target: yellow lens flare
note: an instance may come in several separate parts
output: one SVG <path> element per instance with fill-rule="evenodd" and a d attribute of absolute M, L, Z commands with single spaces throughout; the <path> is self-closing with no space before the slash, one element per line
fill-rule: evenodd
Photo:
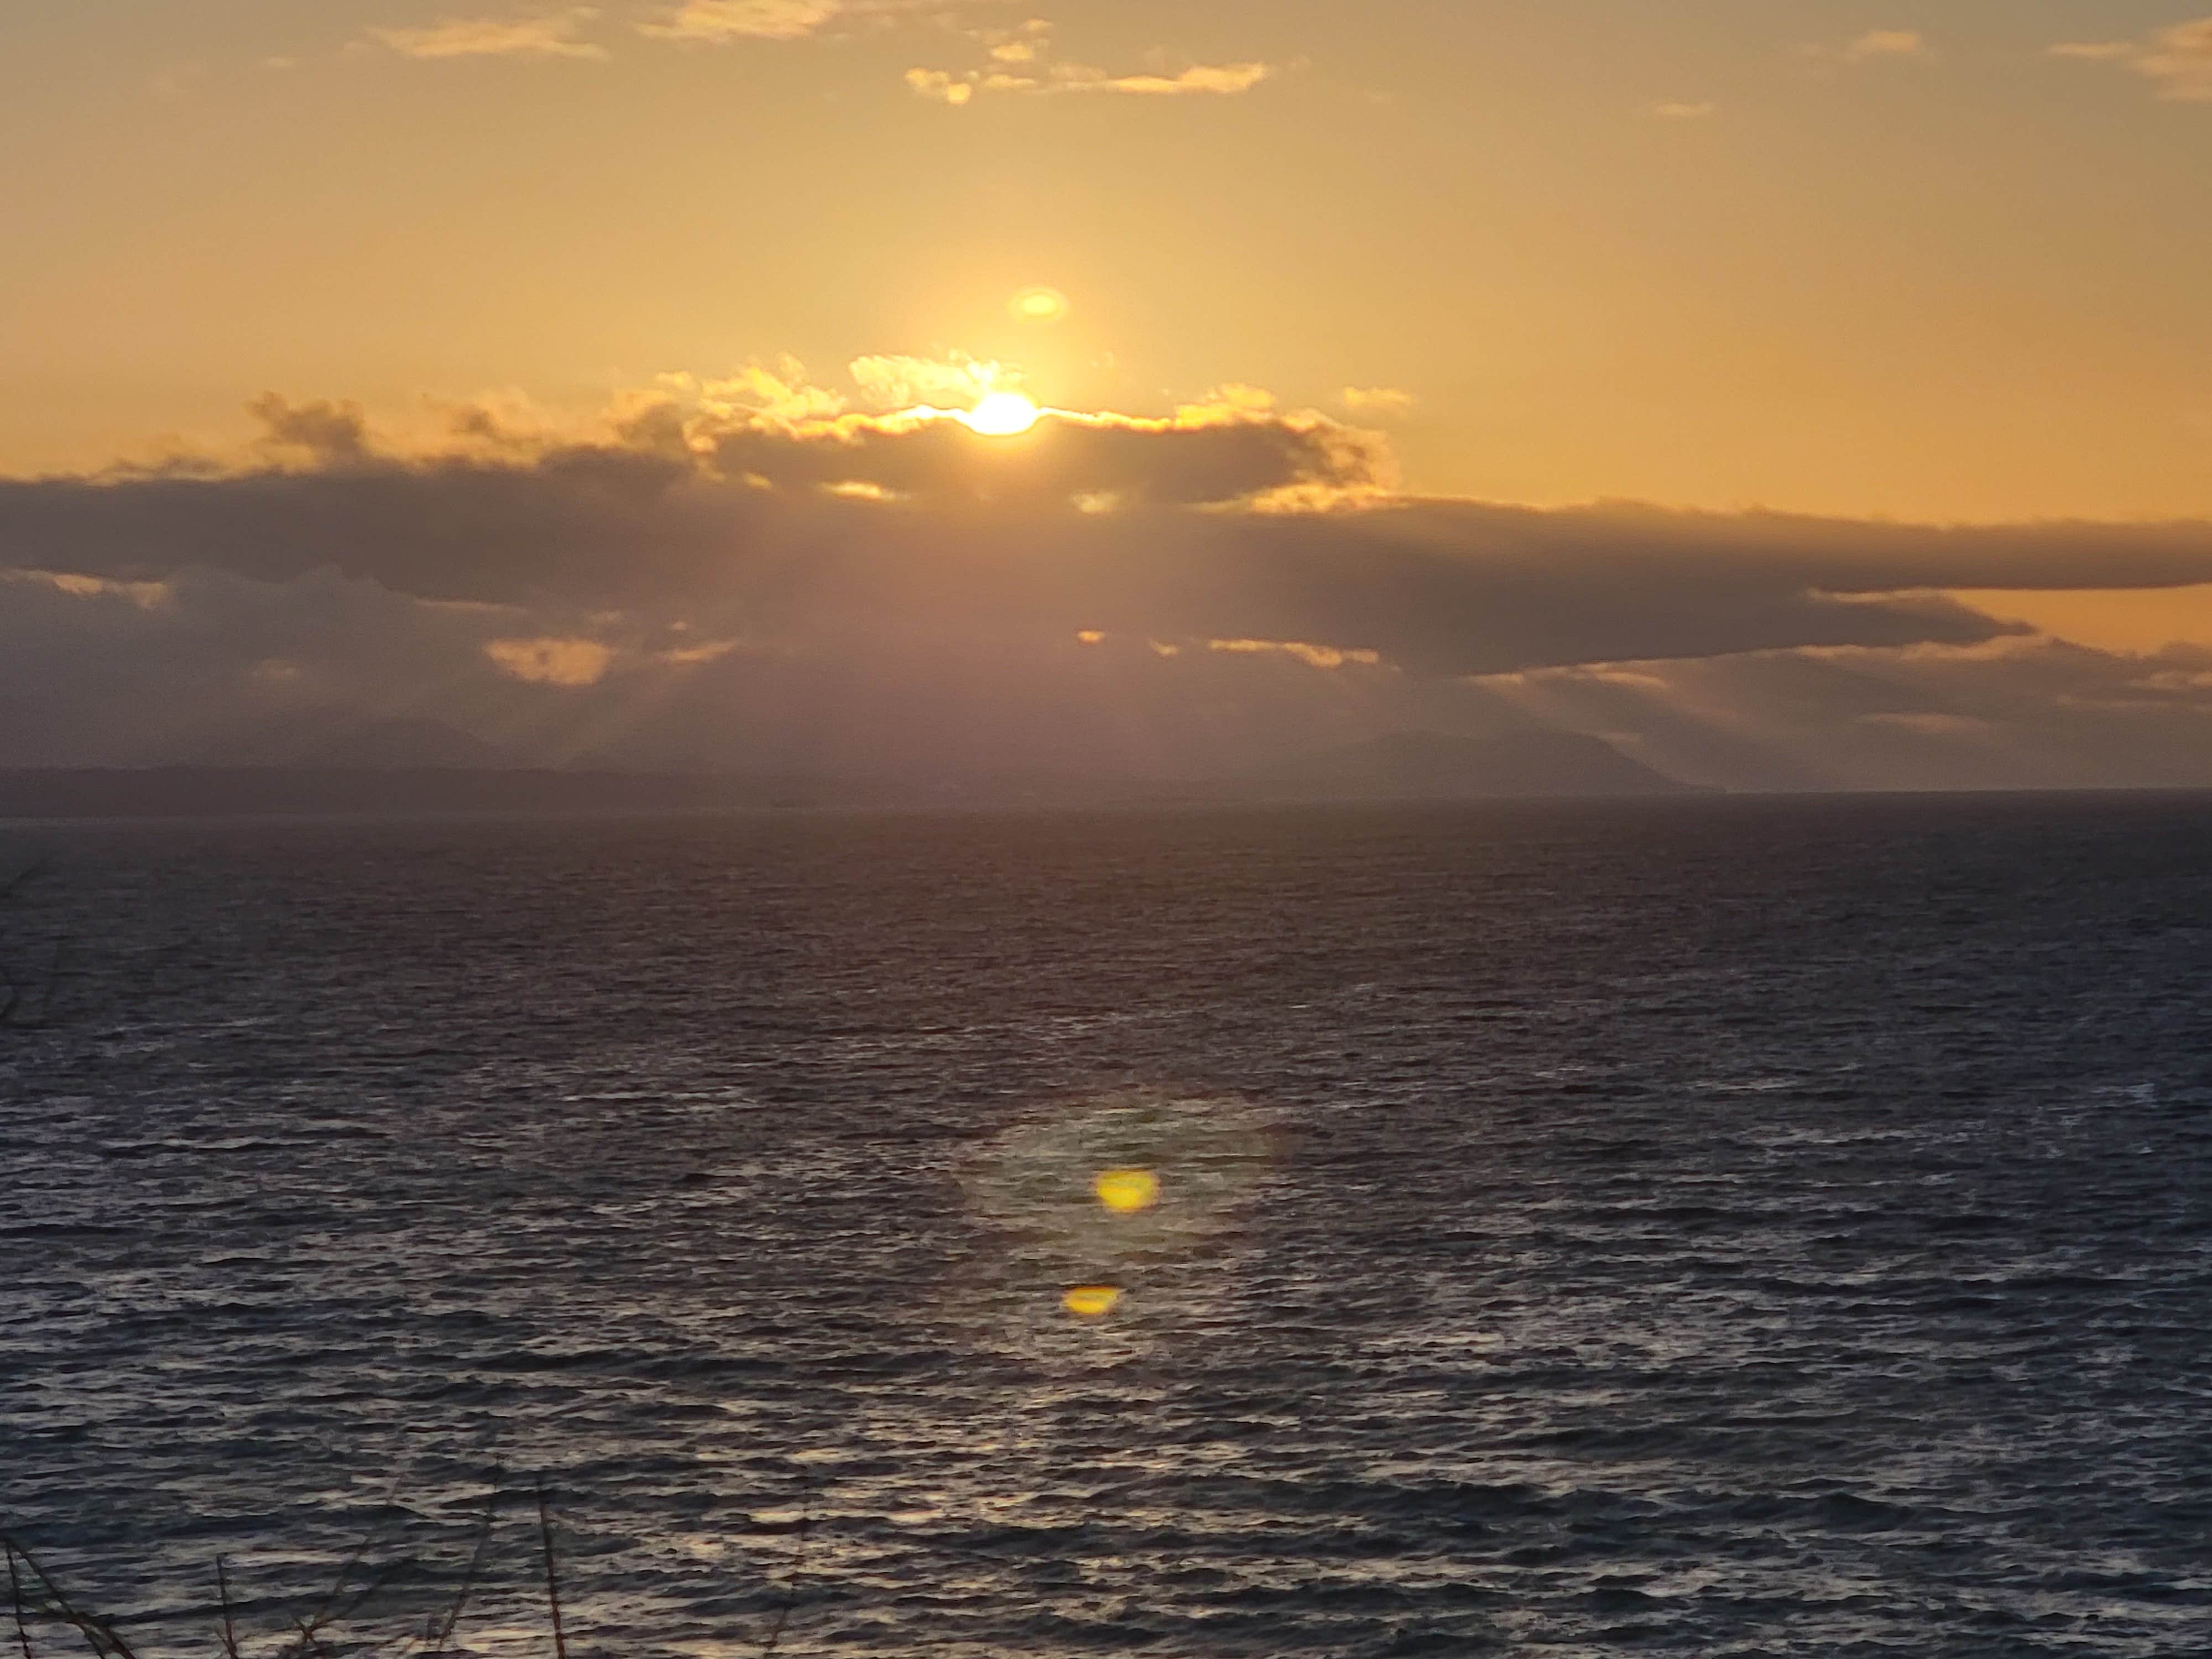
<path fill-rule="evenodd" d="M 1009 310 L 1018 319 L 1030 322 L 1056 322 L 1066 315 L 1071 307 L 1066 296 L 1057 289 L 1044 285 L 1025 289 L 1016 294 L 1009 302 Z"/>
<path fill-rule="evenodd" d="M 1086 1318 L 1101 1317 L 1112 1310 L 1123 1294 L 1119 1287 L 1107 1285 L 1084 1285 L 1071 1287 L 1064 1293 L 1063 1303 L 1069 1311 Z"/>
<path fill-rule="evenodd" d="M 1113 1169 L 1100 1172 L 1094 1182 L 1094 1190 L 1100 1201 L 1109 1210 L 1118 1213 L 1132 1213 L 1148 1209 L 1158 1201 L 1161 1183 L 1152 1172 L 1140 1169 Z"/>
<path fill-rule="evenodd" d="M 1038 419 L 1041 411 L 1030 399 L 1018 392 L 1000 390 L 986 394 L 974 408 L 959 416 L 974 432 L 988 436 L 1015 436 L 1030 429 Z"/>

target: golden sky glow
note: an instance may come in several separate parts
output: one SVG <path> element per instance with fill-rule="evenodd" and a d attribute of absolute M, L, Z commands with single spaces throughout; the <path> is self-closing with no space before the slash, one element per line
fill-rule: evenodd
<path fill-rule="evenodd" d="M 2212 643 L 2212 584 L 2172 588 L 2096 592 L 1960 592 L 1954 596 L 1972 607 L 2001 617 L 2018 619 L 2037 629 L 2087 646 L 2115 652 L 2150 653 L 2176 640 Z"/>
<path fill-rule="evenodd" d="M 240 399 L 264 387 L 350 396 L 389 411 L 504 387 L 565 404 L 674 370 L 714 375 L 787 352 L 817 366 L 878 352 L 965 352 L 1023 363 L 1042 402 L 1142 412 L 1237 380 L 1322 408 L 1346 386 L 1402 390 L 1420 401 L 1397 441 L 1419 488 L 1547 502 L 1607 497 L 1939 519 L 2212 514 L 2212 217 L 2201 210 L 2212 127 L 2190 0 L 1936 0 L 1877 29 L 1841 1 L 1668 8 L 1628 0 L 1511 8 L 1406 1 L 1207 8 L 1116 0 L 1024 20 L 996 3 L 907 8 L 813 0 L 565 8 L 353 0 L 307 9 L 262 0 L 149 4 L 118 33 L 99 8 L 14 6 L 0 17 L 0 131 L 8 141 L 0 465 L 91 465 L 161 434 L 234 434 Z M 914 94 L 909 70 L 975 89 L 963 108 Z"/>
<path fill-rule="evenodd" d="M 1027 763 L 1169 769 L 1391 728 L 1540 717 L 1707 782 L 2196 777 L 2212 544 L 2212 0 L 1938 0 L 1881 16 L 1837 0 L 1502 4 L 848 0 L 629 0 L 592 7 L 422 0 L 143 0 L 123 30 L 106 6 L 0 7 L 0 624 L 80 646 L 9 649 L 39 699 L 82 662 L 131 663 L 131 693 L 87 683 L 10 753 L 174 757 L 270 720 L 442 719 L 546 765 L 644 748 L 675 764 Z M 238 659 L 178 668 L 190 696 L 150 677 L 213 641 Z"/>

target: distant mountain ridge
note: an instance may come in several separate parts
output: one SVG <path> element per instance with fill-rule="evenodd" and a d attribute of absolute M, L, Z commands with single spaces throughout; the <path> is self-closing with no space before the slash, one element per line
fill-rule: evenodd
<path fill-rule="evenodd" d="M 287 769 L 305 771 L 374 770 L 507 770 L 517 767 L 516 758 L 499 747 L 435 719 L 404 716 L 370 719 L 313 714 L 272 721 L 210 747 L 191 758 L 192 767 L 218 769 Z"/>
<path fill-rule="evenodd" d="M 383 816 L 726 811 L 823 804 L 806 785 L 782 787 L 768 781 L 700 775 L 568 772 L 528 769 L 475 769 L 422 766 L 382 769 L 368 766 L 197 766 L 139 769 L 55 769 L 0 771 L 0 818 L 283 816 Z"/>
<path fill-rule="evenodd" d="M 1474 738 L 1416 732 L 1389 734 L 1237 775 L 1172 781 L 1126 777 L 1026 775 L 890 778 L 568 770 L 445 763 L 377 764 L 380 753 L 416 754 L 445 747 L 433 732 L 375 732 L 338 763 L 0 770 L 0 818 L 287 815 L 545 814 L 957 807 L 1087 807 L 1489 799 L 1522 797 L 1630 797 L 1707 793 L 1646 767 L 1596 738 L 1542 731 Z M 469 753 L 463 742 L 448 747 L 457 759 Z"/>
<path fill-rule="evenodd" d="M 1326 750 L 1243 775 L 1231 786 L 1242 795 L 1285 800 L 1437 800 L 1525 797 L 1638 796 L 1712 793 L 1678 781 L 1620 752 L 1601 738 L 1556 731 L 1523 731 L 1478 738 L 1418 731 L 1393 733 Z"/>

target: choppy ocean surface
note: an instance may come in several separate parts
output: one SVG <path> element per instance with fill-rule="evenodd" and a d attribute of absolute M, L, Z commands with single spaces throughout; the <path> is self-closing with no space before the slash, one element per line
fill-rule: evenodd
<path fill-rule="evenodd" d="M 2212 800 L 2087 799 L 1604 804 L 1252 815 L 0 827 L 0 850 L 48 861 L 0 918 L 0 955 L 49 990 L 0 1041 L 0 1515 L 79 1601 L 117 1617 L 143 1653 L 216 1653 L 214 1559 L 225 1556 L 249 1656 L 276 1656 L 344 1570 L 327 1646 L 421 1635 L 489 1541 L 449 1650 L 550 1656 L 533 1478 L 547 1480 L 569 1650 L 580 1656 L 1338 1656 L 1520 1654 L 2191 1656 L 2212 1643 Z M 1122 1166 L 1158 1175 L 1157 1207 L 1115 1216 L 1091 1183 Z M 1061 1305 L 1085 1282 L 1123 1291 L 1096 1320 Z"/>

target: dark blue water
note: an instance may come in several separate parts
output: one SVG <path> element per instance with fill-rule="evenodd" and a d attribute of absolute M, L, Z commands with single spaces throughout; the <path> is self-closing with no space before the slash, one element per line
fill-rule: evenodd
<path fill-rule="evenodd" d="M 215 1653 L 214 1558 L 226 1556 L 250 1652 L 273 1658 L 343 1572 L 324 1644 L 417 1638 L 463 1581 L 496 1467 L 503 1497 L 449 1650 L 550 1655 L 532 1477 L 547 1479 L 570 1648 L 580 1655 L 1207 1656 L 1541 1654 L 2185 1656 L 2212 1647 L 2212 802 L 2088 799 L 1663 803 L 1239 816 L 16 827 L 50 865 L 3 915 L 19 978 L 62 967 L 0 1047 L 0 1512 L 67 1589 L 149 1650 Z M 1158 1176 L 1156 1209 L 1113 1215 L 1091 1182 L 1118 1166 Z M 1084 1282 L 1123 1291 L 1100 1319 L 1061 1306 Z"/>

